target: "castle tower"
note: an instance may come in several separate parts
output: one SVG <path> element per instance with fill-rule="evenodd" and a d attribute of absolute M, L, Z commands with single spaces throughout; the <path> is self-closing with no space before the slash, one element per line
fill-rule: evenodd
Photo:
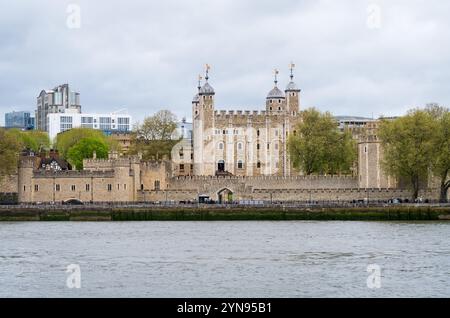
<path fill-rule="evenodd" d="M 396 180 L 386 174 L 382 166 L 383 154 L 383 149 L 380 142 L 373 136 L 369 136 L 358 143 L 358 162 L 359 188 L 390 188 L 398 186 Z"/>
<path fill-rule="evenodd" d="M 33 190 L 34 192 L 33 175 L 35 157 L 31 156 L 24 156 L 19 159 L 18 178 L 18 202 L 20 203 L 33 202 Z"/>
<path fill-rule="evenodd" d="M 283 92 L 277 87 L 278 81 L 277 77 L 279 73 L 279 72 L 276 68 L 274 71 L 274 87 L 268 94 L 266 98 L 266 111 L 269 113 L 280 112 L 284 112 L 285 110 L 285 96 Z"/>
<path fill-rule="evenodd" d="M 209 83 L 209 73 L 210 67 L 207 63 L 206 67 L 205 80 L 206 81 L 204 85 L 200 87 L 200 80 L 199 84 L 198 101 L 194 96 L 193 107 L 193 134 L 194 156 L 194 175 L 205 175 L 214 171 L 214 158 L 207 157 L 205 149 L 213 143 L 212 137 L 214 130 L 214 97 L 215 93 L 213 88 Z"/>
<path fill-rule="evenodd" d="M 291 62 L 290 67 L 290 81 L 286 88 L 285 92 L 286 98 L 287 110 L 289 114 L 294 116 L 298 114 L 300 106 L 300 96 L 299 96 L 301 91 L 297 86 L 293 80 L 294 77 L 293 72 L 294 67 L 295 69 L 295 64 Z"/>

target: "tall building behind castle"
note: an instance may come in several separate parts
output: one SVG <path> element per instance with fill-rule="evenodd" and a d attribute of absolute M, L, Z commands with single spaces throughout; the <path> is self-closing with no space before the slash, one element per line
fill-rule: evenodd
<path fill-rule="evenodd" d="M 71 91 L 68 84 L 64 84 L 59 86 L 58 86 L 51 90 L 42 90 L 37 99 L 37 106 L 35 118 L 36 129 L 43 131 L 48 131 L 48 123 L 47 114 L 67 113 L 81 113 L 80 94 L 77 92 Z"/>

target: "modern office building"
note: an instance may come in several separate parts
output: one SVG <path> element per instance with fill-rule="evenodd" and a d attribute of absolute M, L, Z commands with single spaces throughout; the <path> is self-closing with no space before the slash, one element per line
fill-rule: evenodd
<path fill-rule="evenodd" d="M 132 119 L 130 115 L 122 114 L 82 114 L 75 111 L 67 111 L 64 113 L 47 114 L 48 130 L 50 139 L 52 140 L 56 137 L 58 133 L 75 128 L 88 128 L 101 130 L 108 134 L 112 132 L 124 132 L 131 131 L 131 121 Z"/>
<path fill-rule="evenodd" d="M 42 90 L 37 98 L 36 121 L 36 129 L 44 131 L 48 131 L 47 114 L 59 114 L 67 112 L 76 113 L 81 113 L 80 93 L 71 91 L 68 84 L 64 84 L 59 86 L 58 86 L 51 90 Z"/>
<path fill-rule="evenodd" d="M 29 130 L 34 129 L 34 117 L 31 117 L 30 112 L 26 111 L 12 111 L 14 112 L 6 113 L 5 116 L 5 128 L 16 128 L 24 130 Z"/>

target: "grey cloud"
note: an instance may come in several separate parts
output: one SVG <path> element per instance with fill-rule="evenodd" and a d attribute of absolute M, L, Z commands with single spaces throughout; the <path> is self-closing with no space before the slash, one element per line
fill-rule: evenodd
<path fill-rule="evenodd" d="M 40 90 L 67 82 L 80 92 L 84 111 L 106 112 L 126 107 L 137 121 L 161 108 L 169 108 L 179 116 L 190 116 L 190 101 L 196 90 L 196 79 L 205 62 L 212 64 L 211 84 L 216 88 L 217 108 L 263 108 L 265 96 L 273 84 L 272 68 L 280 68 L 280 86 L 288 82 L 288 63 L 292 60 L 297 64 L 296 81 L 302 89 L 302 107 L 314 106 L 334 113 L 370 116 L 401 114 L 409 107 L 422 105 L 431 101 L 449 105 L 450 93 L 447 87 L 450 71 L 449 23 L 446 13 L 450 11 L 450 2 L 436 0 L 390 1 L 384 0 L 362 1 L 341 0 L 301 1 L 176 0 L 162 1 L 50 1 L 0 1 L 2 9 L 0 13 L 0 113 L 14 109 L 34 109 L 35 99 Z M 382 8 L 382 27 L 376 31 L 366 28 L 367 7 L 372 2 Z M 67 8 L 68 3 L 77 3 L 81 6 L 82 28 L 73 30 L 66 28 Z"/>

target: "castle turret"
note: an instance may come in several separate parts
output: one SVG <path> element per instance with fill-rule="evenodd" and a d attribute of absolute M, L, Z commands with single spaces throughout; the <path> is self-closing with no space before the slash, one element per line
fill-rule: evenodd
<path fill-rule="evenodd" d="M 301 91 L 297 86 L 293 80 L 294 77 L 293 72 L 294 67 L 295 69 L 295 64 L 291 63 L 290 68 L 290 81 L 286 88 L 285 92 L 286 98 L 287 110 L 290 114 L 295 116 L 299 112 L 300 104 L 300 96 L 299 96 Z"/>
<path fill-rule="evenodd" d="M 279 72 L 279 71 L 275 69 L 274 72 L 274 78 L 275 76 L 274 83 L 274 87 L 268 94 L 266 98 L 266 108 L 267 112 L 271 113 L 274 112 L 280 112 L 285 111 L 285 106 L 286 106 L 284 93 L 277 87 L 278 81 L 277 76 Z"/>
<path fill-rule="evenodd" d="M 22 156 L 19 161 L 18 174 L 18 202 L 20 203 L 33 202 L 33 193 L 34 189 L 33 180 L 33 175 L 34 165 L 36 158 L 33 156 Z"/>
<path fill-rule="evenodd" d="M 204 154 L 204 149 L 209 140 L 205 140 L 204 136 L 212 135 L 214 127 L 214 98 L 215 92 L 213 88 L 209 83 L 209 75 L 210 66 L 206 64 L 205 84 L 200 87 L 200 80 L 199 83 L 198 102 L 193 100 L 193 133 L 194 155 L 194 174 L 199 175 L 203 175 L 206 164 Z"/>

